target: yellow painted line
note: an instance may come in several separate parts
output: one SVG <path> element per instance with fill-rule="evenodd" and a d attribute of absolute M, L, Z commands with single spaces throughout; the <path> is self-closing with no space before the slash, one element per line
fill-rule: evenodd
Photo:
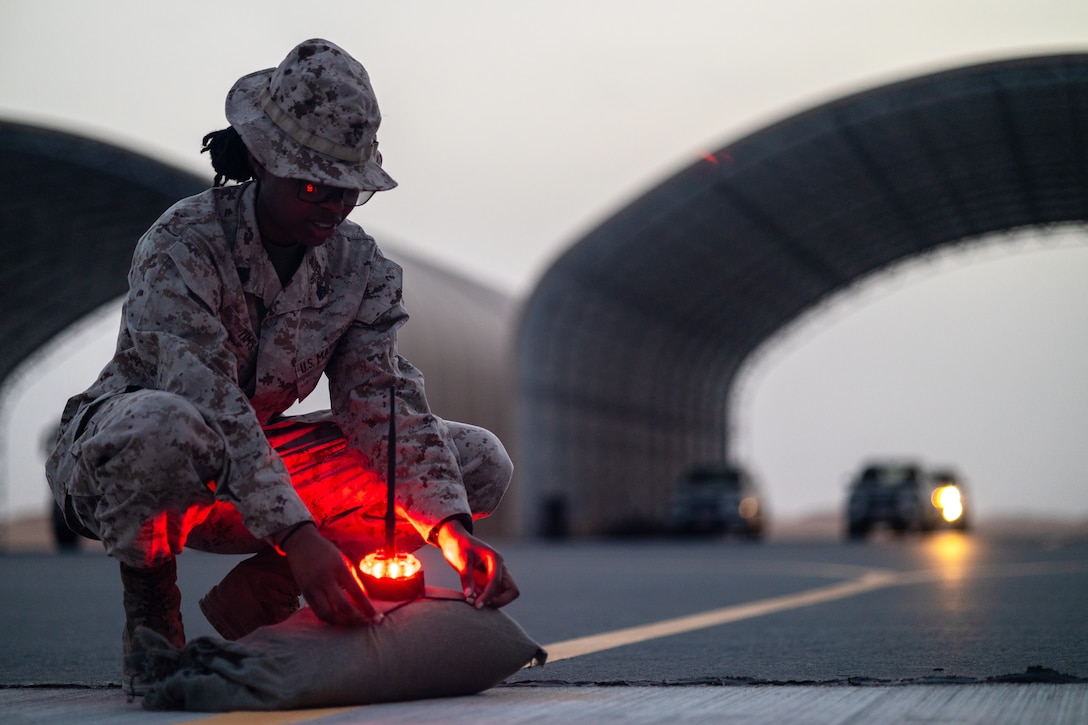
<path fill-rule="evenodd" d="M 551 663 L 575 657 L 658 638 L 684 633 L 792 609 L 833 601 L 900 584 L 901 576 L 895 572 L 875 571 L 854 580 L 808 590 L 793 594 L 718 609 L 682 617 L 559 642 L 543 646 L 548 653 L 547 663 Z"/>
<path fill-rule="evenodd" d="M 550 663 L 578 656 L 654 639 L 693 631 L 787 610 L 824 603 L 899 584 L 902 578 L 894 572 L 871 572 L 857 579 L 782 596 L 723 608 L 649 624 L 564 641 L 544 646 Z"/>
<path fill-rule="evenodd" d="M 351 712 L 359 709 L 359 706 L 347 707 L 281 711 L 238 711 L 219 714 L 195 721 L 203 725 L 291 725 L 308 722 L 324 717 Z"/>
<path fill-rule="evenodd" d="M 723 608 L 672 619 L 554 643 L 543 647 L 548 653 L 547 663 L 553 662 L 659 638 L 698 630 L 774 613 L 837 600 L 884 588 L 937 581 L 948 577 L 945 569 L 937 568 L 924 570 L 899 572 L 887 570 L 873 570 L 854 580 L 808 590 L 793 594 Z M 1065 573 L 1079 573 L 1088 570 L 1086 562 L 1073 562 L 1045 564 L 1033 563 L 977 568 L 971 571 L 971 576 L 1009 576 L 1013 577 Z"/>

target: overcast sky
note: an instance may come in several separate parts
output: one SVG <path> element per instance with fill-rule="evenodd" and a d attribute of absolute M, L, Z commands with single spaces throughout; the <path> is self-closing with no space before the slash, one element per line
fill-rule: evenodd
<path fill-rule="evenodd" d="M 120 144 L 211 178 L 198 146 L 205 132 L 223 127 L 225 91 L 244 73 L 276 65 L 294 44 L 309 37 L 326 37 L 351 51 L 369 70 L 385 117 L 380 135 L 385 167 L 401 186 L 377 197 L 353 217 L 389 246 L 419 253 L 513 294 L 524 295 L 559 253 L 628 200 L 709 150 L 804 109 L 869 87 L 961 65 L 1020 55 L 1088 50 L 1088 4 L 1082 0 L 763 0 L 759 1 L 503 0 L 364 2 L 205 2 L 0 0 L 0 116 L 69 130 Z M 848 475 L 869 455 L 909 455 L 958 466 L 968 478 L 980 516 L 1019 512 L 1088 518 L 1088 383 L 1088 246 L 1083 231 L 1014 238 L 887 274 L 805 320 L 761 354 L 739 390 L 738 453 L 762 477 L 778 515 L 838 509 Z M 75 338 L 79 352 L 39 360 L 5 407 L 8 509 L 16 514 L 43 506 L 38 420 L 55 418 L 67 397 L 91 381 L 111 350 L 117 322 L 111 312 L 98 327 Z"/>

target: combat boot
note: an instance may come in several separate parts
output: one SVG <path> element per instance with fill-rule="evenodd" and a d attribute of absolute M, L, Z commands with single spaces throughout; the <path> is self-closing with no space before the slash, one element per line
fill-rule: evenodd
<path fill-rule="evenodd" d="M 185 636 L 180 607 L 181 595 L 177 585 L 176 560 L 171 559 L 164 563 L 150 568 L 137 568 L 121 563 L 120 567 L 123 586 L 123 603 L 126 619 L 123 635 L 123 686 L 129 694 L 143 695 L 151 684 L 139 665 L 141 658 L 135 634 L 137 627 L 145 627 L 163 636 L 175 647 L 180 649 L 185 647 Z"/>
<path fill-rule="evenodd" d="M 300 608 L 299 598 L 301 591 L 295 581 L 286 558 L 272 549 L 267 549 L 237 565 L 199 601 L 200 608 L 208 621 L 222 637 L 228 640 L 237 640 L 260 627 L 276 624 L 285 620 Z"/>

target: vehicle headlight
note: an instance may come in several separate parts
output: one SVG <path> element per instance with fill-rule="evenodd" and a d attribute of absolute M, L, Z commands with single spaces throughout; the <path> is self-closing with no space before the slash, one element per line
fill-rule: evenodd
<path fill-rule="evenodd" d="M 961 494 L 958 488 L 954 485 L 945 485 L 934 490 L 931 496 L 931 501 L 934 507 L 938 508 L 941 512 L 943 517 L 947 522 L 951 522 L 955 521 L 961 517 L 963 513 L 963 507 Z"/>

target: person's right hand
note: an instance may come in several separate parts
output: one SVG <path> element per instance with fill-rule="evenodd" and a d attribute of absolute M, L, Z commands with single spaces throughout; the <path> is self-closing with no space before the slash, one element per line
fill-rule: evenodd
<path fill-rule="evenodd" d="M 321 621 L 334 625 L 353 626 L 379 622 L 382 618 L 366 595 L 348 560 L 334 544 L 322 536 L 314 525 L 305 525 L 290 537 L 283 550 L 287 557 L 293 576 L 308 604 Z"/>

